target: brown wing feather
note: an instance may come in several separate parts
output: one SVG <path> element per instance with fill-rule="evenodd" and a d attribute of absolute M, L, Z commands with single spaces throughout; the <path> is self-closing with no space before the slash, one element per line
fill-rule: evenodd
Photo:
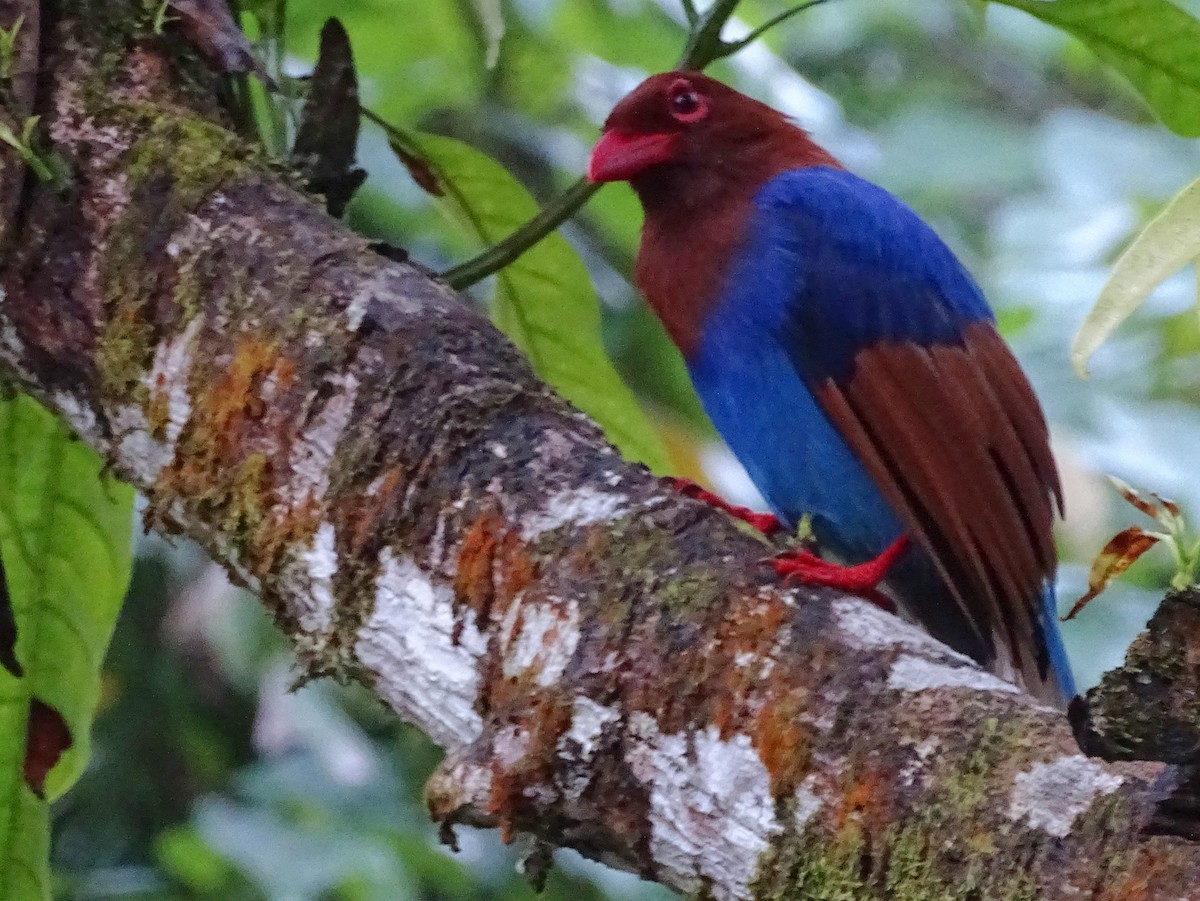
<path fill-rule="evenodd" d="M 1048 489 L 1060 516 L 1064 513 L 1060 481 L 1050 448 L 1048 432 L 1041 406 L 1016 359 L 993 328 L 970 339 L 971 351 L 980 361 L 982 370 L 988 373 L 989 382 L 1023 446 L 1028 458 L 1033 463 L 1038 481 Z M 1053 547 L 1051 542 L 1051 560 L 1053 560 Z"/>
<path fill-rule="evenodd" d="M 962 343 L 923 347 L 909 343 L 881 343 L 858 353 L 853 374 L 843 383 L 828 381 L 812 387 L 822 407 L 875 480 L 914 538 L 929 554 L 956 600 L 987 644 L 992 634 L 1000 638 L 997 653 L 1030 688 L 1038 688 L 1047 676 L 1048 661 L 1031 659 L 1025 649 L 1033 648 L 1042 582 L 1053 577 L 1055 562 L 1052 531 L 1053 501 L 1061 508 L 1059 485 L 1039 404 L 1013 357 L 990 322 L 968 326 Z"/>

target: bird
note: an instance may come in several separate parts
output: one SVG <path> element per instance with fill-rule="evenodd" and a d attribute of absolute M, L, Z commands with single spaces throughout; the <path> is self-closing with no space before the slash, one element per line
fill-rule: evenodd
<path fill-rule="evenodd" d="M 821 584 L 838 584 L 839 567 L 850 590 L 878 578 L 900 612 L 935 638 L 1046 703 L 1064 707 L 1076 693 L 1056 618 L 1054 518 L 1063 514 L 1062 494 L 1044 415 L 1029 382 L 1002 337 L 980 288 L 935 231 L 899 198 L 848 170 L 783 113 L 697 71 L 674 71 L 651 76 L 614 106 L 587 161 L 590 183 L 628 182 L 640 200 L 644 216 L 633 281 L 680 351 L 705 411 L 779 519 L 791 527 L 808 517 L 818 548 L 836 559 L 824 562 L 802 552 L 791 566 L 782 557 L 776 570 Z"/>

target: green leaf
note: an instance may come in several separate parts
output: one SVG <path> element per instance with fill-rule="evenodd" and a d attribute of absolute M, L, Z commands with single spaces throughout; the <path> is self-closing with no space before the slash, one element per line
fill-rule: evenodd
<path fill-rule="evenodd" d="M 1123 74 L 1170 129 L 1186 137 L 1200 137 L 1200 21 L 1167 0 L 992 0 L 1021 10 L 1078 38 L 1101 59 Z"/>
<path fill-rule="evenodd" d="M 491 308 L 494 323 L 527 355 L 538 375 L 596 421 L 625 456 L 660 473 L 668 469 L 664 450 L 649 420 L 608 359 L 601 342 L 599 304 L 585 266 L 570 244 L 555 231 L 496 275 L 496 289 Z M 502 166 L 465 143 L 445 137 L 392 132 L 392 145 L 420 185 L 440 200 L 442 208 L 484 246 L 495 244 L 539 212 L 534 199 Z"/>
<path fill-rule="evenodd" d="M 130 575 L 133 490 L 103 474 L 100 458 L 35 401 L 22 395 L 0 403 L 0 548 L 17 627 L 16 654 L 24 673 L 21 679 L 0 668 L 0 897 L 8 901 L 48 900 L 49 802 L 62 794 L 80 775 L 88 758 L 91 725 L 100 692 L 100 669 Z M 44 799 L 35 792 L 42 775 Z M 29 780 L 29 771 L 42 769 L 37 778 Z"/>
<path fill-rule="evenodd" d="M 1200 178 L 1178 193 L 1135 239 L 1118 260 L 1108 281 L 1073 342 L 1071 354 L 1073 364 L 1080 377 L 1087 377 L 1087 361 L 1121 323 L 1133 313 L 1159 284 L 1187 264 L 1200 258 Z"/>

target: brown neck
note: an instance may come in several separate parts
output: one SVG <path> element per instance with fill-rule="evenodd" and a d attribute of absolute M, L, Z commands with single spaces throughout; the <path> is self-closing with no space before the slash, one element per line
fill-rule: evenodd
<path fill-rule="evenodd" d="M 820 165 L 840 166 L 836 160 L 798 131 L 790 128 L 759 147 L 740 147 L 737 154 L 706 156 L 702 162 L 687 161 L 655 167 L 632 181 L 646 214 L 635 270 L 636 285 L 686 358 L 699 346 L 702 328 L 721 293 L 753 209 L 753 197 L 767 180 L 789 169 Z"/>
<path fill-rule="evenodd" d="M 753 192 L 743 191 L 740 196 L 720 196 L 711 198 L 720 202 L 703 206 L 687 203 L 649 203 L 643 198 L 646 215 L 635 268 L 635 284 L 686 358 L 699 346 L 703 324 L 719 297 L 727 276 L 727 269 L 745 230 Z"/>

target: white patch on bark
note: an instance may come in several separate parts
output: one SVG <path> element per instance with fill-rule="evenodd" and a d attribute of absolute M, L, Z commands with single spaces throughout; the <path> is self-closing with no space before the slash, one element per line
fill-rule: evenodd
<path fill-rule="evenodd" d="M 607 725 L 619 721 L 620 713 L 615 708 L 600 704 L 583 695 L 574 698 L 571 725 L 559 740 L 560 752 L 569 753 L 562 749 L 570 748 L 569 755 L 582 761 L 590 761 L 597 751 L 600 736 Z"/>
<path fill-rule="evenodd" d="M 76 396 L 60 390 L 53 393 L 50 400 L 51 404 L 55 407 L 75 432 L 95 446 L 102 438 L 98 425 L 97 417 L 92 409 L 83 405 Z"/>
<path fill-rule="evenodd" d="M 1020 693 L 1020 688 L 978 668 L 974 664 L 966 666 L 953 666 L 904 653 L 892 664 L 887 683 L 888 688 L 917 692 L 938 688 L 967 688 L 971 690 L 1010 693 Z"/>
<path fill-rule="evenodd" d="M 350 332 L 357 332 L 361 325 L 369 305 L 376 296 L 372 279 L 368 279 L 358 287 L 350 299 L 346 309 L 347 326 Z"/>
<path fill-rule="evenodd" d="M 906 786 L 912 786 L 926 773 L 929 757 L 938 749 L 939 743 L 936 738 L 929 737 L 913 747 L 914 756 L 904 766 L 898 774 L 897 779 L 900 783 Z"/>
<path fill-rule="evenodd" d="M 564 763 L 564 771 L 561 779 L 564 796 L 575 801 L 583 794 L 591 780 L 592 774 L 591 764 L 600 747 L 600 740 L 606 727 L 621 720 L 619 710 L 598 703 L 585 696 L 577 696 L 574 701 L 570 727 L 560 738 L 557 745 L 558 756 Z"/>
<path fill-rule="evenodd" d="M 470 756 L 451 752 L 431 776 L 426 786 L 427 798 L 433 799 L 436 795 L 439 806 L 444 806 L 440 813 L 449 814 L 461 806 L 472 805 L 484 810 L 488 809 L 494 777 L 493 767 L 489 763 L 482 765 Z"/>
<path fill-rule="evenodd" d="M 794 819 L 798 831 L 802 832 L 807 823 L 818 813 L 823 805 L 823 801 L 814 790 L 816 782 L 815 776 L 810 774 L 801 783 L 795 793 L 796 805 Z"/>
<path fill-rule="evenodd" d="M 500 730 L 496 735 L 492 745 L 492 754 L 494 761 L 509 771 L 526 756 L 529 749 L 530 735 L 528 730 L 512 725 Z"/>
<path fill-rule="evenodd" d="M 145 381 L 150 393 L 151 403 L 166 401 L 167 420 L 164 429 L 162 454 L 168 457 L 163 466 L 174 458 L 176 443 L 191 415 L 192 405 L 189 388 L 195 338 L 203 323 L 203 316 L 195 316 L 186 326 L 182 332 L 157 346 L 151 369 Z"/>
<path fill-rule="evenodd" d="M 972 664 L 970 658 L 948 648 L 914 625 L 886 612 L 876 605 L 862 599 L 844 598 L 832 603 L 834 618 L 848 645 L 866 650 L 880 650 L 894 647 L 902 650 L 929 655 L 936 655 L 945 660 L 961 660 Z"/>
<path fill-rule="evenodd" d="M 289 506 L 294 509 L 310 502 L 321 503 L 328 488 L 331 463 L 338 444 L 349 422 L 357 395 L 359 382 L 351 373 L 330 376 L 329 382 L 336 390 L 293 447 L 290 459 L 291 476 Z"/>
<path fill-rule="evenodd" d="M 1124 782 L 1123 778 L 1107 771 L 1101 764 L 1082 755 L 1077 754 L 1062 757 L 1052 762 L 1035 764 L 1029 770 L 1016 774 L 1010 798 L 1008 816 L 1013 821 L 1023 821 L 1056 837 L 1064 837 L 1069 834 L 1076 818 L 1091 807 L 1096 798 L 1116 791 Z"/>
<path fill-rule="evenodd" d="M 473 612 L 466 608 L 455 614 L 453 590 L 447 585 L 435 583 L 407 556 L 397 557 L 391 548 L 385 548 L 379 558 L 380 570 L 375 585 L 375 608 L 360 630 L 354 650 L 361 664 L 375 675 L 374 689 L 399 712 L 425 730 L 436 742 L 451 750 L 472 742 L 481 732 L 482 722 L 474 707 L 481 686 L 477 662 L 486 651 L 487 641 L 477 627 Z"/>
<path fill-rule="evenodd" d="M 365 490 L 365 494 L 370 497 L 376 496 L 387 478 L 386 470 L 375 477 Z"/>
<path fill-rule="evenodd" d="M 555 684 L 563 674 L 578 644 L 580 636 L 580 621 L 578 605 L 574 600 L 543 603 L 524 603 L 519 595 L 511 604 L 501 625 L 500 636 L 504 675 L 509 678 L 517 676 L 532 668 L 537 668 L 537 684 L 544 687 Z"/>
<path fill-rule="evenodd" d="M 338 560 L 336 548 L 336 531 L 332 523 L 322 522 L 313 537 L 311 545 L 300 554 L 303 570 L 302 580 L 309 586 L 306 592 L 301 584 L 295 594 L 295 613 L 302 628 L 309 633 L 324 633 L 330 629 L 335 602 L 333 592 L 333 579 L 338 569 Z"/>
<path fill-rule="evenodd" d="M 564 489 L 550 496 L 542 510 L 526 515 L 521 521 L 522 536 L 525 541 L 534 541 L 541 535 L 568 525 L 579 527 L 615 520 L 626 513 L 628 496 L 618 493 L 603 493 L 589 486 L 573 489 Z"/>
<path fill-rule="evenodd" d="M 144 408 L 132 403 L 109 411 L 106 429 L 100 429 L 95 412 L 83 405 L 77 397 L 61 391 L 55 392 L 50 399 L 75 431 L 95 446 L 102 446 L 115 438 L 115 459 L 123 471 L 140 487 L 153 485 L 164 467 L 174 460 L 176 443 L 191 416 L 191 400 L 188 392 L 194 339 L 202 324 L 199 317 L 190 322 L 180 334 L 157 345 L 151 369 L 141 379 L 152 402 L 165 399 L 167 416 L 162 441 L 154 436 Z"/>
<path fill-rule="evenodd" d="M 768 772 L 747 736 L 738 734 L 725 741 L 712 725 L 696 733 L 661 734 L 654 718 L 638 712 L 629 719 L 634 742 L 626 756 L 633 774 L 650 788 L 651 853 L 659 875 L 684 892 L 698 891 L 708 882 L 713 897 L 721 901 L 746 898 L 761 856 L 768 850 L 770 838 L 782 829 L 775 816 Z"/>
<path fill-rule="evenodd" d="M 151 435 L 149 423 L 143 409 L 136 405 L 127 405 L 108 412 L 108 423 L 112 436 L 117 436 L 116 457 L 121 462 L 137 484 L 153 485 L 163 468 L 170 463 L 173 454 L 167 452 L 165 446 Z"/>

